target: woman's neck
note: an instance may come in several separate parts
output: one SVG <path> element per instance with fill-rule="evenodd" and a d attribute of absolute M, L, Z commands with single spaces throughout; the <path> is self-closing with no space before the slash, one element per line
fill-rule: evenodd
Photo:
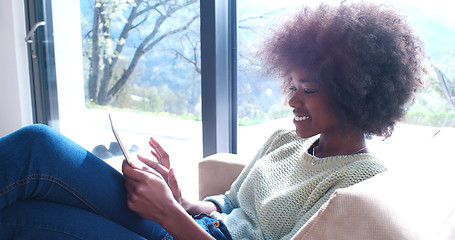
<path fill-rule="evenodd" d="M 321 133 L 320 138 L 317 144 L 312 150 L 313 154 L 318 157 L 326 157 L 342 155 L 350 155 L 360 153 L 364 153 L 368 152 L 368 151 L 364 135 L 361 131 L 350 131 L 349 133 L 337 134 L 327 134 Z"/>

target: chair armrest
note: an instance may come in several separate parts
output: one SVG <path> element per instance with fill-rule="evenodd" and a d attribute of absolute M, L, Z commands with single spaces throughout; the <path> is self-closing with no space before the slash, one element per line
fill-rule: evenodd
<path fill-rule="evenodd" d="M 209 156 L 205 158 L 200 162 L 198 166 L 199 172 L 199 199 L 201 200 L 208 196 L 222 194 L 226 192 L 242 170 L 245 165 L 241 160 L 236 154 L 224 153 L 218 153 Z"/>

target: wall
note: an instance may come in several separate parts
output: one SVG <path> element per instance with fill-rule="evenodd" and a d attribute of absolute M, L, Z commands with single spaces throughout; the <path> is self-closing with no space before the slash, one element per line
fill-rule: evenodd
<path fill-rule="evenodd" d="M 21 127 L 32 123 L 32 114 L 27 57 L 27 47 L 24 39 L 26 35 L 24 5 L 23 1 L 13 0 L 2 0 L 0 3 L 0 68 L 0 136 L 3 136 Z"/>

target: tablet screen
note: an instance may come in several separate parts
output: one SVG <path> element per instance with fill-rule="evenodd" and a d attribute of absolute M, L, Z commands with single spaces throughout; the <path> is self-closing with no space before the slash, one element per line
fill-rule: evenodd
<path fill-rule="evenodd" d="M 129 164 L 132 166 L 131 160 L 128 154 L 128 153 L 124 147 L 118 134 L 114 127 L 111 114 L 109 112 L 109 117 L 112 130 L 116 139 L 116 140 L 118 143 L 124 156 L 128 163 Z"/>

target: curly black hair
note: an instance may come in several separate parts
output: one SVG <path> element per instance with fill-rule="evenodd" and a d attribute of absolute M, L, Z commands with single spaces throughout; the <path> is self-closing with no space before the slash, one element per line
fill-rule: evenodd
<path fill-rule="evenodd" d="M 309 76 L 328 91 L 331 103 L 337 117 L 344 124 L 352 124 L 362 130 L 367 137 L 375 135 L 389 137 L 393 131 L 396 122 L 402 119 L 411 100 L 418 87 L 422 85 L 420 78 L 423 71 L 423 44 L 403 18 L 393 7 L 362 2 L 349 4 L 342 3 L 338 7 L 322 4 L 313 9 L 303 8 L 291 19 L 283 23 L 280 27 L 275 29 L 263 45 L 259 52 L 266 73 L 284 75 L 298 68 L 304 68 Z M 283 90 L 288 89 L 289 84 L 288 80 L 283 78 Z"/>

